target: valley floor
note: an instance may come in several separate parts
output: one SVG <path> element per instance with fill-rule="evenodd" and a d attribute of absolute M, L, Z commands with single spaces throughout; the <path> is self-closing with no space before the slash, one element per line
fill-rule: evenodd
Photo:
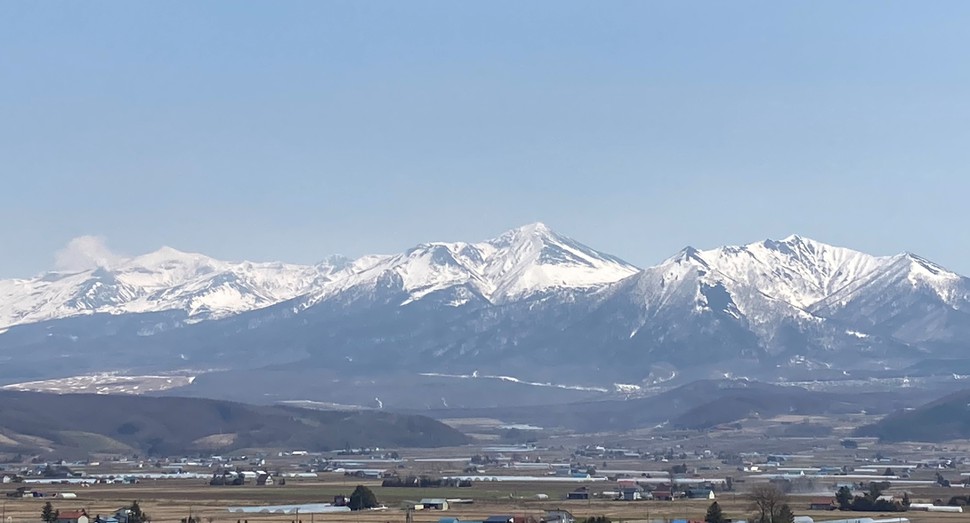
<path fill-rule="evenodd" d="M 426 497 L 458 497 L 475 499 L 475 503 L 446 511 L 419 511 L 414 513 L 414 521 L 419 523 L 434 522 L 445 516 L 472 521 L 503 513 L 541 515 L 544 510 L 560 508 L 568 510 L 578 517 L 605 515 L 616 521 L 629 522 L 679 518 L 702 520 L 709 503 L 705 500 L 620 502 L 599 500 L 585 501 L 560 501 L 575 485 L 552 486 L 531 483 L 476 484 L 472 488 L 452 489 L 417 489 L 383 488 L 376 482 L 362 482 L 373 490 L 381 502 L 389 507 L 387 511 L 298 516 L 301 522 L 405 522 L 405 512 L 400 508 L 404 503 Z M 238 514 L 227 512 L 229 506 L 312 503 L 332 500 L 334 495 L 349 493 L 361 481 L 291 482 L 282 487 L 210 487 L 207 482 L 194 480 L 172 480 L 153 484 L 92 486 L 79 491 L 73 487 L 71 491 L 80 494 L 77 500 L 51 499 L 54 507 L 61 510 L 84 508 L 91 515 L 106 515 L 136 500 L 155 522 L 177 522 L 191 514 L 200 521 L 208 523 L 219 521 L 283 522 L 295 520 L 295 515 Z M 37 522 L 46 498 L 7 500 L 4 504 L 8 523 Z M 911 511 L 899 514 L 886 514 L 882 517 L 904 517 L 915 523 L 969 521 L 970 514 L 944 514 Z M 748 502 L 741 496 L 724 493 L 718 501 L 726 516 L 737 519 L 749 515 Z M 817 522 L 854 517 L 880 517 L 879 513 L 862 513 L 795 510 L 796 515 L 812 516 Z M 797 509 L 808 505 L 811 496 L 792 496 L 792 505 Z M 525 500 L 540 492 L 550 495 L 549 501 Z M 56 486 L 50 492 L 66 491 L 67 487 Z"/>

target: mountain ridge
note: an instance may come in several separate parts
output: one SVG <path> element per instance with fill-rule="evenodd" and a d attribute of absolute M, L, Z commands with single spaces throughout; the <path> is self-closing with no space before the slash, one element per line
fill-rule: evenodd
<path fill-rule="evenodd" d="M 774 381 L 839 378 L 917 366 L 924 359 L 954 359 L 965 353 L 970 335 L 970 280 L 915 255 L 875 256 L 798 236 L 704 250 L 687 247 L 658 265 L 640 269 L 612 255 L 602 253 L 537 223 L 520 227 L 483 242 L 426 242 L 397 254 L 333 260 L 312 266 L 218 262 L 204 256 L 163 249 L 140 263 L 47 278 L 68 278 L 73 285 L 57 297 L 68 317 L 14 326 L 0 336 L 0 358 L 15 358 L 7 375 L 33 379 L 54 374 L 49 362 L 80 370 L 253 369 L 270 365 L 330 369 L 350 376 L 375 376 L 383 372 L 511 375 L 534 382 L 572 382 L 596 387 L 620 382 L 648 388 L 682 380 L 739 377 Z M 0 282 L 0 312 L 10 317 L 9 280 Z"/>
<path fill-rule="evenodd" d="M 366 255 L 354 260 L 332 256 L 313 266 L 276 262 L 224 262 L 202 254 L 190 253 L 167 247 L 122 261 L 83 271 L 46 272 L 35 278 L 0 280 L 0 328 L 91 313 L 116 314 L 181 310 L 197 320 L 215 319 L 280 303 L 301 296 L 308 296 L 306 306 L 342 288 L 329 285 L 343 279 L 347 285 L 359 284 L 368 277 L 396 271 L 413 299 L 460 282 L 471 283 L 473 292 L 498 301 L 519 298 L 558 285 L 569 287 L 586 287 L 607 283 L 634 273 L 638 268 L 611 255 L 600 253 L 558 234 L 544 224 L 538 222 L 507 231 L 496 238 L 477 243 L 453 242 L 426 242 L 397 255 Z M 572 267 L 564 274 L 549 273 L 547 262 L 556 255 L 562 256 L 559 265 Z M 432 271 L 442 266 L 462 269 L 453 272 L 421 273 L 421 269 Z"/>

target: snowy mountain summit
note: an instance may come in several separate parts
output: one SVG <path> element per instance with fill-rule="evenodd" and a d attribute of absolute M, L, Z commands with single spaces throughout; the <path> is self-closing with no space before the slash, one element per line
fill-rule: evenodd
<path fill-rule="evenodd" d="M 436 291 L 462 287 L 462 294 L 498 303 L 556 289 L 583 289 L 617 281 L 636 272 L 636 267 L 558 234 L 540 222 L 508 231 L 497 238 L 479 243 L 423 243 L 401 254 L 365 256 L 353 261 L 337 256 L 315 265 L 220 261 L 201 254 L 188 253 L 167 247 L 120 262 L 113 267 L 74 272 L 49 272 L 32 279 L 0 280 L 0 328 L 95 313 L 120 314 L 173 311 L 184 312 L 189 321 L 219 319 L 305 296 L 308 304 L 390 279 L 400 285 L 412 302 Z"/>
<path fill-rule="evenodd" d="M 178 310 L 184 312 L 191 321 L 220 318 L 274 304 L 303 294 L 330 281 L 341 268 L 340 261 L 311 266 L 278 263 L 224 262 L 199 254 L 183 252 L 165 246 L 157 251 L 125 260 L 110 268 L 101 267 L 78 272 L 49 272 L 32 279 L 0 280 L 0 328 L 89 314 L 102 313 L 113 315 Z"/>
<path fill-rule="evenodd" d="M 154 371 L 185 367 L 230 369 L 292 364 L 302 369 L 318 367 L 353 376 L 380 372 L 429 373 L 457 376 L 512 376 L 538 383 L 557 383 L 566 378 L 597 388 L 612 388 L 614 383 L 648 386 L 679 379 L 742 376 L 771 380 L 842 379 L 856 371 L 889 373 L 926 362 L 965 358 L 970 343 L 970 280 L 916 255 L 875 256 L 797 236 L 704 250 L 689 247 L 657 265 L 642 269 L 534 223 L 481 242 L 427 242 L 397 254 L 364 256 L 353 260 L 335 257 L 315 265 L 221 261 L 168 248 L 85 271 L 50 272 L 31 279 L 0 281 L 0 356 L 36 354 L 36 364 L 10 371 L 32 376 L 53 372 L 46 362 L 89 367 L 98 372 L 139 365 Z"/>
<path fill-rule="evenodd" d="M 535 223 L 509 231 L 494 239 L 479 243 L 424 243 L 398 255 L 368 258 L 338 282 L 322 288 L 309 302 L 307 306 L 363 288 L 376 289 L 383 281 L 407 296 L 401 303 L 406 304 L 436 293 L 448 292 L 452 296 L 448 303 L 453 306 L 462 305 L 472 300 L 480 300 L 492 304 L 505 303 L 556 290 L 587 289 L 618 281 L 637 272 L 637 268 L 615 257 L 601 253 L 554 232 L 543 223 Z"/>

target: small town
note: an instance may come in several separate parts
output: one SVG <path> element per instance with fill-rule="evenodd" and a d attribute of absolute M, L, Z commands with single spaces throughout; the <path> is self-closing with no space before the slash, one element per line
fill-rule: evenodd
<path fill-rule="evenodd" d="M 5 522 L 90 523 L 297 521 L 437 522 L 518 523 L 756 521 L 779 513 L 797 522 L 911 522 L 961 520 L 970 487 L 970 457 L 962 447 L 911 448 L 902 453 L 889 454 L 875 441 L 843 441 L 831 447 L 793 453 L 732 452 L 695 446 L 696 440 L 667 440 L 637 448 L 587 444 L 570 448 L 542 444 L 481 446 L 444 449 L 360 449 L 326 453 L 289 450 L 251 455 L 215 455 L 145 460 L 134 456 L 103 456 L 94 461 L 2 465 L 3 507 Z"/>

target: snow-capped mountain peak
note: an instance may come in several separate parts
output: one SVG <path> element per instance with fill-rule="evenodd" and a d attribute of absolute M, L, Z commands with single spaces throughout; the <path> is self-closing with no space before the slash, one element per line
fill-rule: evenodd
<path fill-rule="evenodd" d="M 703 257 L 701 251 L 691 246 L 688 246 L 678 251 L 678 253 L 661 264 L 661 266 L 673 263 L 686 263 L 698 265 L 707 269 L 711 268 Z"/>
<path fill-rule="evenodd" d="M 556 233 L 543 223 L 534 223 L 505 233 L 497 238 L 477 245 L 480 250 L 487 253 L 482 273 L 496 287 L 492 299 L 499 302 L 513 299 L 558 288 L 585 288 L 614 282 L 634 274 L 637 270 L 634 266 L 613 256 L 598 252 L 569 238 Z"/>
<path fill-rule="evenodd" d="M 365 367 L 430 370 L 535 368 L 544 373 L 575 372 L 588 375 L 588 354 L 597 351 L 598 373 L 618 372 L 624 383 L 738 372 L 776 379 L 793 369 L 796 374 L 826 368 L 871 371 L 873 366 L 908 365 L 927 355 L 962 358 L 970 332 L 970 280 L 916 255 L 874 256 L 799 236 L 704 250 L 687 247 L 660 264 L 641 270 L 536 223 L 522 226 L 481 242 L 426 242 L 398 254 L 328 259 L 313 265 L 224 261 L 167 248 L 131 259 L 110 258 L 96 270 L 48 273 L 33 279 L 0 281 L 0 331 L 18 324 L 0 337 L 0 346 L 18 354 L 44 348 L 44 358 L 75 354 L 76 362 L 85 362 L 103 346 L 131 348 L 127 362 L 142 361 L 142 348 L 173 347 L 180 366 L 185 356 L 232 366 L 250 359 L 291 363 L 294 356 L 325 365 L 346 360 L 348 373 Z M 109 314 L 153 313 L 114 321 L 99 318 L 30 327 L 20 324 L 98 313 Z M 172 326 L 231 316 L 248 310 L 249 315 L 182 329 Z M 238 350 L 209 354 L 216 344 Z M 157 336 L 150 345 L 138 341 L 146 335 Z M 100 361 L 116 365 L 113 352 Z"/>
<path fill-rule="evenodd" d="M 768 295 L 785 301 L 801 308 L 806 308 L 885 264 L 887 258 L 880 258 L 849 249 L 830 245 L 797 235 L 791 235 L 782 240 L 767 240 L 742 246 L 723 247 L 703 252 L 699 255 L 722 273 L 737 281 L 757 288 Z"/>
<path fill-rule="evenodd" d="M 410 303 L 437 292 L 461 288 L 461 297 L 449 297 L 450 305 L 461 305 L 470 299 L 469 293 L 491 303 L 502 303 L 558 289 L 584 289 L 614 282 L 637 272 L 635 267 L 612 256 L 601 253 L 556 233 L 543 223 L 534 223 L 505 232 L 494 239 L 476 243 L 452 242 L 436 242 L 420 244 L 401 254 L 384 257 L 374 264 L 355 271 L 349 277 L 322 290 L 307 302 L 306 307 L 338 294 L 350 292 L 359 297 L 359 289 L 378 289 L 381 281 L 398 281 L 402 292 L 408 296 L 403 303 Z"/>
<path fill-rule="evenodd" d="M 171 311 L 178 311 L 188 316 L 191 321 L 222 317 L 266 306 L 301 295 L 318 286 L 330 282 L 336 269 L 329 265 L 307 266 L 277 263 L 225 262 L 201 254 L 184 252 L 170 247 L 164 247 L 153 252 L 115 262 L 111 266 L 73 272 L 52 272 L 30 279 L 0 280 L 0 328 L 66 317 L 99 313 L 116 314 Z"/>

